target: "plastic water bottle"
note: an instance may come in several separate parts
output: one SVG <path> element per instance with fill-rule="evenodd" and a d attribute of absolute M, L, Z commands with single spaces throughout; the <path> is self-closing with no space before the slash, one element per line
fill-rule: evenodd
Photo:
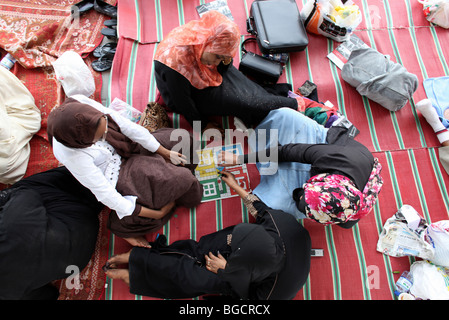
<path fill-rule="evenodd" d="M 396 283 L 394 292 L 396 296 L 398 296 L 402 293 L 408 293 L 410 290 L 413 284 L 413 278 L 412 274 L 408 271 L 404 271 L 399 278 Z"/>
<path fill-rule="evenodd" d="M 12 55 L 8 53 L 4 57 L 0 62 L 0 65 L 4 67 L 9 70 L 11 69 L 16 61 Z"/>
<path fill-rule="evenodd" d="M 272 54 L 263 54 L 261 55 L 271 60 L 281 62 L 279 63 L 285 64 L 288 62 L 289 58 L 289 54 L 287 53 L 276 53 Z"/>

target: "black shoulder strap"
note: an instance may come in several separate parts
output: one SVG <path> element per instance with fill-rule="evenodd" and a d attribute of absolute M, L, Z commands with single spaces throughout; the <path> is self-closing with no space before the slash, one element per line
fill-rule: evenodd
<path fill-rule="evenodd" d="M 245 44 L 251 41 L 257 41 L 257 39 L 253 37 L 252 38 L 248 38 L 243 41 L 241 46 L 241 50 L 245 53 L 249 52 L 245 49 Z"/>

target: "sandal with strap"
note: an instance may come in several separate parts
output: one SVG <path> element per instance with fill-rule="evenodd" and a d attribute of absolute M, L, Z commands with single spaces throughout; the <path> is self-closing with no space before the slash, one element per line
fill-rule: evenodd
<path fill-rule="evenodd" d="M 117 7 L 109 4 L 104 1 L 99 0 L 95 0 L 94 5 L 94 9 L 98 12 L 104 14 L 113 18 L 117 18 Z"/>
<path fill-rule="evenodd" d="M 111 27 L 106 27 L 101 30 L 101 34 L 102 34 L 108 38 L 109 39 L 116 39 L 117 37 L 117 33 L 116 29 L 110 28 Z"/>
<path fill-rule="evenodd" d="M 117 19 L 108 19 L 110 20 L 106 20 L 104 23 L 105 26 L 108 27 L 116 27 L 118 23 Z"/>
<path fill-rule="evenodd" d="M 104 55 L 110 52 L 111 53 L 116 53 L 117 43 L 113 42 L 110 42 L 95 48 L 93 52 L 93 56 L 99 58 Z"/>
<path fill-rule="evenodd" d="M 114 57 L 114 53 L 108 52 L 100 57 L 98 60 L 94 61 L 93 61 L 91 65 L 94 70 L 98 72 L 103 72 L 110 69 L 112 66 L 113 61 Z"/>

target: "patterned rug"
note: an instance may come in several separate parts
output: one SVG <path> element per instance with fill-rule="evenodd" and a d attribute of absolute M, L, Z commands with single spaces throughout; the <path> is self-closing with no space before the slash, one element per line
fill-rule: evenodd
<path fill-rule="evenodd" d="M 85 57 L 99 44 L 102 38 L 101 30 L 107 17 L 92 10 L 83 15 L 78 19 L 72 19 L 70 12 L 71 6 L 80 1 L 76 0 L 59 1 L 51 0 L 3 0 L 0 5 L 0 47 L 12 54 L 25 68 L 32 68 L 50 66 L 52 62 L 65 51 L 74 51 Z M 114 4 L 115 1 L 108 1 Z"/>

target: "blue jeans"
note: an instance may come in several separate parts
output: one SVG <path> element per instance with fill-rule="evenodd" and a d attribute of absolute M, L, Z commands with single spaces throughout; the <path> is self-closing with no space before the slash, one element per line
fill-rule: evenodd
<path fill-rule="evenodd" d="M 249 136 L 249 145 L 253 151 L 257 151 L 282 145 L 293 143 L 302 143 L 315 144 L 326 143 L 327 129 L 313 120 L 298 112 L 288 108 L 281 108 L 270 112 L 268 116 L 257 126 L 254 133 Z M 307 217 L 297 209 L 296 204 L 292 197 L 293 190 L 302 186 L 310 177 L 310 164 L 287 162 L 278 163 L 273 161 L 263 163 L 257 163 L 257 167 L 261 175 L 261 180 L 259 185 L 254 189 L 253 193 L 259 197 L 266 205 L 274 209 L 281 210 L 291 214 L 298 219 L 302 219 Z M 262 138 L 265 134 L 267 134 L 267 139 Z"/>

